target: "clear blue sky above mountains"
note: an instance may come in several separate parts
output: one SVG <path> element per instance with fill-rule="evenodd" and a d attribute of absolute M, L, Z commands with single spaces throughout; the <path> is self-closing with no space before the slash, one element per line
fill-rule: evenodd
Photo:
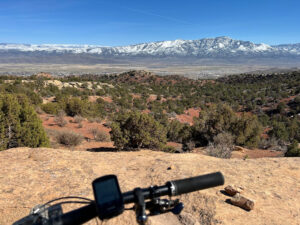
<path fill-rule="evenodd" d="M 137 0 L 130 0 L 126 1 L 116 0 L 107 1 L 97 0 L 0 0 L 0 43 L 27 43 L 40 44 L 44 43 L 89 44 L 113 46 L 133 44 L 146 42 L 166 40 L 185 39 L 189 40 L 209 37 L 228 36 L 235 39 L 248 40 L 257 43 L 277 44 L 284 43 L 300 43 L 300 0 L 294 0 L 184 0 L 153 0 L 149 1 Z"/>

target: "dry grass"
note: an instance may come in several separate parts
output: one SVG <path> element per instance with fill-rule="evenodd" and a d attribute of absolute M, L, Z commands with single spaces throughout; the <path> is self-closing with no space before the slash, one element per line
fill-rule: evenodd
<path fill-rule="evenodd" d="M 233 138 L 231 134 L 227 133 L 221 133 L 214 137 L 214 139 L 213 143 L 210 143 L 206 150 L 208 154 L 208 155 L 220 158 L 230 158 L 233 150 L 234 148 L 233 142 Z"/>
<path fill-rule="evenodd" d="M 110 139 L 109 135 L 105 132 L 101 130 L 100 130 L 97 128 L 92 128 L 90 131 L 90 132 L 93 136 L 96 141 L 100 141 L 105 142 L 110 141 Z"/>
<path fill-rule="evenodd" d="M 83 140 L 83 136 L 80 134 L 70 131 L 61 131 L 56 134 L 56 139 L 57 143 L 68 146 L 76 146 L 80 144 Z"/>
<path fill-rule="evenodd" d="M 63 127 L 66 125 L 67 125 L 68 122 L 67 121 L 65 118 L 66 115 L 64 111 L 60 110 L 57 115 L 54 119 L 54 121 L 58 126 Z"/>
<path fill-rule="evenodd" d="M 73 123 L 77 123 L 80 124 L 83 120 L 84 122 L 84 118 L 78 115 L 75 116 L 73 121 L 75 122 Z"/>
<path fill-rule="evenodd" d="M 93 123 L 93 122 L 100 123 L 102 122 L 102 119 L 100 118 L 88 118 L 88 122 Z"/>

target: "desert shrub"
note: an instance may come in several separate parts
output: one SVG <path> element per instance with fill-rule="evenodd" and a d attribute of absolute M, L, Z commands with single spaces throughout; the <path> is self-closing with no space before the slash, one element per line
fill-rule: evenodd
<path fill-rule="evenodd" d="M 74 123 L 77 123 L 79 124 L 85 119 L 79 115 L 76 115 L 74 118 Z"/>
<path fill-rule="evenodd" d="M 107 121 L 102 125 L 105 127 L 111 128 L 112 122 L 113 121 Z"/>
<path fill-rule="evenodd" d="M 86 101 L 84 101 L 77 97 L 73 98 L 71 98 L 67 100 L 66 105 L 65 112 L 66 110 L 67 115 L 72 116 L 72 117 L 78 115 L 85 115 L 86 111 Z"/>
<path fill-rule="evenodd" d="M 284 102 L 280 102 L 277 106 L 276 111 L 277 109 L 278 113 L 283 114 L 284 113 L 287 106 Z"/>
<path fill-rule="evenodd" d="M 287 125 L 288 129 L 287 127 L 289 134 L 289 141 L 292 142 L 295 140 L 300 141 L 300 120 L 296 117 L 288 121 Z"/>
<path fill-rule="evenodd" d="M 68 146 L 75 146 L 79 145 L 82 141 L 83 140 L 83 136 L 77 133 L 70 131 L 61 131 L 57 133 L 55 139 L 56 137 L 56 141 L 60 144 Z"/>
<path fill-rule="evenodd" d="M 206 150 L 207 150 L 208 155 L 215 157 L 222 158 L 230 158 L 231 156 L 231 154 L 232 150 L 225 146 L 219 145 L 215 145 L 212 143 L 210 143 L 207 148 Z"/>
<path fill-rule="evenodd" d="M 147 109 L 146 108 L 145 101 L 141 100 L 143 99 L 136 98 L 134 99 L 133 100 L 133 106 L 138 109 L 141 110 Z"/>
<path fill-rule="evenodd" d="M 175 153 L 177 151 L 175 147 L 171 146 L 164 146 L 162 149 L 162 151 L 169 153 Z"/>
<path fill-rule="evenodd" d="M 210 143 L 206 150 L 208 154 L 208 155 L 220 158 L 230 158 L 231 156 L 232 151 L 234 147 L 233 142 L 233 136 L 229 133 L 221 133 L 214 137 L 214 139 L 213 143 Z"/>
<path fill-rule="evenodd" d="M 54 119 L 54 121 L 58 126 L 63 127 L 68 123 L 66 119 L 65 118 L 66 115 L 64 111 L 62 110 L 60 110 L 57 114 L 57 115 Z"/>
<path fill-rule="evenodd" d="M 289 136 L 288 130 L 286 125 L 285 123 L 280 121 L 274 121 L 276 120 L 272 121 L 272 129 L 268 134 L 272 137 L 276 138 L 277 139 L 284 140 L 284 141 L 288 140 Z"/>
<path fill-rule="evenodd" d="M 167 140 L 176 142 L 181 143 L 183 142 L 183 140 L 187 139 L 190 135 L 191 130 L 189 125 L 180 123 L 178 120 L 172 120 L 168 125 L 167 130 L 168 128 L 167 137 L 169 139 Z"/>
<path fill-rule="evenodd" d="M 286 157 L 300 157 L 300 152 L 299 143 L 297 141 L 293 141 L 293 143 L 292 144 L 288 146 L 287 152 L 285 154 Z"/>
<path fill-rule="evenodd" d="M 195 147 L 195 142 L 192 140 L 184 140 L 183 142 L 182 149 L 184 152 L 188 152 L 193 150 Z"/>
<path fill-rule="evenodd" d="M 59 109 L 59 107 L 57 103 L 48 102 L 50 103 L 43 104 L 41 105 L 41 109 L 48 114 L 57 114 L 57 113 Z"/>
<path fill-rule="evenodd" d="M 193 127 L 193 135 L 196 142 L 200 145 L 204 146 L 208 144 L 209 142 L 213 142 L 213 138 L 220 133 L 225 132 L 233 133 L 233 130 L 236 124 L 238 118 L 230 107 L 226 105 L 211 105 L 210 107 L 200 112 L 199 118 L 195 119 L 195 124 Z"/>
<path fill-rule="evenodd" d="M 102 123 L 102 119 L 98 117 L 97 117 L 95 121 L 97 122 L 95 123 Z"/>
<path fill-rule="evenodd" d="M 35 105 L 41 104 L 43 101 L 39 94 L 36 93 L 31 90 L 29 91 L 28 89 L 25 93 L 26 95 L 29 99 L 32 104 Z"/>
<path fill-rule="evenodd" d="M 20 147 L 24 146 L 31 147 L 45 147 L 49 146 L 49 141 L 47 136 L 42 125 L 41 121 L 38 117 L 34 109 L 30 103 L 27 97 L 23 95 L 5 94 L 1 94 L 0 97 L 0 150 L 16 147 Z"/>
<path fill-rule="evenodd" d="M 218 105 L 212 105 L 206 109 L 201 111 L 199 117 L 195 119 L 195 123 L 192 128 L 192 132 L 193 138 L 197 145 L 204 146 L 208 145 L 208 143 L 213 142 L 216 136 L 221 133 L 230 133 L 233 137 L 234 143 L 238 145 L 253 147 L 257 146 L 260 139 L 260 135 L 262 130 L 259 122 L 256 116 L 253 116 L 245 114 L 241 116 L 237 116 L 236 114 L 229 106 L 220 104 Z"/>
<path fill-rule="evenodd" d="M 98 117 L 94 118 L 95 117 L 90 117 L 89 119 L 88 117 L 88 122 L 91 123 L 95 123 L 93 122 L 100 123 L 102 122 L 102 119 Z"/>
<path fill-rule="evenodd" d="M 101 130 L 100 130 L 97 128 L 93 128 L 89 131 L 91 132 L 93 136 L 96 141 L 104 141 L 102 142 L 110 141 L 109 135 L 105 132 Z"/>
<path fill-rule="evenodd" d="M 260 136 L 262 132 L 262 127 L 258 120 L 257 116 L 253 115 L 254 116 L 250 115 L 244 114 L 240 117 L 239 117 L 234 127 L 232 134 L 234 136 L 234 142 L 238 145 L 246 146 L 251 148 L 253 147 L 257 147 L 258 144 L 260 140 Z"/>
<path fill-rule="evenodd" d="M 119 149 L 127 150 L 132 149 L 148 148 L 153 149 L 161 149 L 166 143 L 166 131 L 162 125 L 156 121 L 155 121 L 153 117 L 147 114 L 143 114 L 139 112 L 131 112 L 119 114 L 114 118 L 114 122 L 111 126 L 111 137 L 114 142 L 115 146 Z"/>
<path fill-rule="evenodd" d="M 265 139 L 261 139 L 258 145 L 259 148 L 262 149 L 270 149 L 280 151 L 285 151 L 287 150 L 286 145 L 284 142 L 273 137 L 272 137 Z"/>
<path fill-rule="evenodd" d="M 232 135 L 229 133 L 223 132 L 225 133 L 221 133 L 214 137 L 213 142 L 216 145 L 222 145 L 227 146 L 231 148 L 233 148 L 234 145 L 233 144 L 234 139 Z"/>

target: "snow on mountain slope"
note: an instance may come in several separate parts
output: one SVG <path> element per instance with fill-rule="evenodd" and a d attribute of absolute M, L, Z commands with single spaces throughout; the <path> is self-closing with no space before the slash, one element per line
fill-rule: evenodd
<path fill-rule="evenodd" d="M 286 51 L 297 54 L 299 55 L 300 51 L 300 43 L 296 44 L 285 44 L 274 46 L 276 48 L 283 51 Z"/>
<path fill-rule="evenodd" d="M 114 47 L 108 47 L 92 45 L 70 45 L 48 44 L 37 45 L 31 44 L 0 44 L 0 52 L 10 51 L 33 52 L 41 52 L 72 53 L 76 54 L 80 53 L 97 54 L 107 56 L 196 56 L 201 57 L 205 56 L 209 57 L 228 56 L 238 56 L 242 55 L 251 56 L 257 56 L 261 55 L 265 56 L 296 55 L 300 55 L 300 44 L 296 44 L 272 46 L 265 44 L 257 44 L 247 41 L 235 40 L 228 37 L 219 37 L 215 38 L 208 38 L 196 40 L 180 40 L 153 42 L 133 45 Z"/>

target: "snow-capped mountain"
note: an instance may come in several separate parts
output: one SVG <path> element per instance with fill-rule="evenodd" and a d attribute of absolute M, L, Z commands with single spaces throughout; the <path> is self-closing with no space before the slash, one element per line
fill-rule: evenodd
<path fill-rule="evenodd" d="M 218 37 L 216 38 L 208 38 L 196 40 L 184 40 L 164 41 L 147 43 L 125 46 L 113 47 L 90 45 L 86 45 L 44 44 L 40 45 L 32 44 L 0 44 L 0 63 L 4 64 L 19 63 L 28 63 L 33 64 L 37 63 L 50 64 L 112 64 L 135 65 L 143 65 L 147 66 L 151 64 L 155 66 L 160 65 L 168 66 L 181 64 L 186 65 L 230 65 L 234 64 L 251 65 L 282 66 L 295 67 L 300 66 L 300 44 L 291 44 L 272 46 L 265 44 L 257 44 L 247 41 L 235 40 L 228 37 Z"/>
<path fill-rule="evenodd" d="M 208 38 L 196 40 L 182 40 L 166 41 L 146 43 L 126 46 L 112 47 L 89 45 L 70 45 L 48 44 L 37 45 L 31 44 L 0 44 L 0 52 L 9 52 L 13 51 L 26 52 L 64 53 L 70 53 L 77 54 L 81 53 L 90 54 L 94 54 L 106 56 L 178 56 L 207 57 L 239 56 L 263 56 L 300 55 L 300 44 L 293 44 L 272 46 L 265 44 L 255 44 L 248 41 L 234 40 L 228 37 L 219 37 L 215 38 Z"/>

